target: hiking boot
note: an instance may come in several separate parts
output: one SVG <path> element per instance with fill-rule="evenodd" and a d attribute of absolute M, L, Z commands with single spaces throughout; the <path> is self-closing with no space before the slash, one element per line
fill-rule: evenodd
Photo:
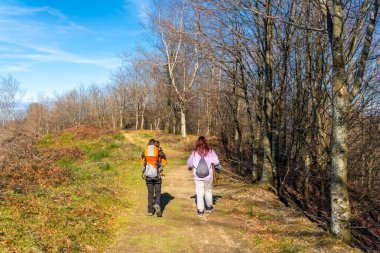
<path fill-rule="evenodd" d="M 203 217 L 204 211 L 202 210 L 203 211 L 197 210 L 197 214 L 199 218 Z"/>
<path fill-rule="evenodd" d="M 206 206 L 206 212 L 209 213 L 214 212 L 214 210 L 213 206 Z"/>
<path fill-rule="evenodd" d="M 155 215 L 155 211 L 154 208 L 151 212 L 148 208 L 148 216 L 151 216 Z"/>
<path fill-rule="evenodd" d="M 154 208 L 157 215 L 157 217 L 162 217 L 162 213 L 161 209 L 159 205 L 156 204 L 152 207 Z"/>

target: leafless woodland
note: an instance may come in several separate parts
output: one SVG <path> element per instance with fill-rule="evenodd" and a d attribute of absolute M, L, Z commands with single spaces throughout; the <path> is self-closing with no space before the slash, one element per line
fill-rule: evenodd
<path fill-rule="evenodd" d="M 133 57 L 125 57 L 123 66 L 113 72 L 107 84 L 84 85 L 51 98 L 41 98 L 40 102 L 29 105 L 25 118 L 17 120 L 13 117 L 15 103 L 12 94 L 19 92 L 17 80 L 11 76 L 1 78 L 0 109 L 2 126 L 1 135 L 3 141 L 16 132 L 20 125 L 32 135 L 41 135 L 79 125 L 90 125 L 98 127 L 160 130 L 175 134 L 181 134 L 184 139 L 189 134 L 219 136 L 225 152 L 225 159 L 234 171 L 244 176 L 248 181 L 272 188 L 285 203 L 295 203 L 312 219 L 341 239 L 365 250 L 380 250 L 380 135 L 379 35 L 378 12 L 380 0 L 192 0 L 158 0 L 153 2 L 146 25 L 153 35 L 150 48 L 140 48 Z"/>

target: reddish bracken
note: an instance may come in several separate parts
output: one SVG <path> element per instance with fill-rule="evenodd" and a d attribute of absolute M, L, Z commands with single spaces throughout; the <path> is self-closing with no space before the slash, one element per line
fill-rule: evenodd
<path fill-rule="evenodd" d="M 63 184 L 69 182 L 71 179 L 71 171 L 68 169 L 56 166 L 50 165 L 37 164 L 29 163 L 23 163 L 19 164 L 10 164 L 1 166 L 0 177 L 0 189 L 10 189 L 18 193 L 24 193 L 37 187 L 38 186 L 55 186 Z"/>
<path fill-rule="evenodd" d="M 74 135 L 74 140 L 81 140 L 95 138 L 99 137 L 103 135 L 115 134 L 119 132 L 119 130 L 113 129 L 98 128 L 94 127 L 81 125 L 81 126 L 72 127 L 56 133 L 59 136 L 70 133 Z"/>
<path fill-rule="evenodd" d="M 42 149 L 40 150 L 41 154 L 41 159 L 42 157 L 44 161 L 49 162 L 54 162 L 59 160 L 63 158 L 78 159 L 84 156 L 85 154 L 77 147 L 70 147 L 66 148 L 50 148 Z"/>
<path fill-rule="evenodd" d="M 2 147 L 7 152 L 3 152 L 0 161 L 0 191 L 7 189 L 12 190 L 17 193 L 25 193 L 41 186 L 55 186 L 67 183 L 73 178 L 70 169 L 58 166 L 57 162 L 63 159 L 67 159 L 78 160 L 86 155 L 77 147 L 60 147 L 38 148 L 37 143 L 37 139 L 30 138 L 30 135 L 20 133 L 4 141 Z"/>

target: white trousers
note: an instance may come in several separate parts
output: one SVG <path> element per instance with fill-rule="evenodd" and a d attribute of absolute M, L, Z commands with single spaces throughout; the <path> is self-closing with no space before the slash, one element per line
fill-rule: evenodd
<path fill-rule="evenodd" d="M 203 211 L 204 209 L 204 203 L 205 201 L 207 206 L 212 206 L 213 202 L 212 195 L 212 181 L 203 181 L 195 180 L 195 187 L 196 193 L 197 199 L 196 197 L 197 208 L 198 210 Z"/>

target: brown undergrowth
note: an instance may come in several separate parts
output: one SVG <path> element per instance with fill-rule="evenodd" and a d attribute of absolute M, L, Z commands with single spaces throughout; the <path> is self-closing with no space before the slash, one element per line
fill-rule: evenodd
<path fill-rule="evenodd" d="M 31 139 L 31 135 L 26 132 L 15 132 L 13 136 L 3 141 L 3 145 L 7 147 L 6 154 L 3 158 L 0 165 L 0 190 L 12 190 L 17 193 L 24 193 L 39 186 L 55 186 L 67 183 L 71 180 L 71 173 L 70 169 L 60 166 L 56 163 L 63 159 L 78 160 L 85 155 L 78 147 L 47 147 L 41 148 L 37 145 L 38 141 L 37 137 Z"/>
<path fill-rule="evenodd" d="M 119 176 L 127 160 L 123 153 L 135 153 L 134 146 L 125 145 L 123 136 L 116 131 L 86 127 L 79 127 L 56 133 L 40 136 L 29 132 L 25 129 L 16 129 L 7 132 L 6 138 L 2 139 L 0 145 L 1 152 L 0 163 L 0 252 L 96 252 L 107 244 L 120 221 L 115 219 L 114 212 L 119 212 L 126 208 L 129 204 L 124 195 L 116 190 L 125 178 Z M 88 135 L 83 132 L 89 131 Z"/>
<path fill-rule="evenodd" d="M 80 126 L 69 128 L 62 131 L 56 132 L 55 134 L 58 138 L 64 135 L 72 134 L 74 140 L 82 140 L 95 138 L 99 137 L 103 135 L 110 135 L 119 133 L 119 130 L 115 129 L 105 128 L 98 128 L 89 126 L 81 125 Z"/>
<path fill-rule="evenodd" d="M 351 209 L 352 215 L 352 245 L 362 250 L 370 252 L 380 250 L 380 204 L 378 195 L 369 194 L 367 191 L 362 192 L 360 187 L 356 187 L 351 183 L 349 188 L 350 194 Z M 311 176 L 316 180 L 310 180 L 308 191 L 309 195 L 307 200 L 304 196 L 302 192 L 295 190 L 296 187 L 292 185 L 290 177 L 296 176 L 292 174 L 285 182 L 282 182 L 282 191 L 279 197 L 286 205 L 292 205 L 302 211 L 307 218 L 316 223 L 321 227 L 328 231 L 329 227 L 329 217 L 330 215 L 328 193 L 328 186 L 325 192 L 321 195 L 320 188 L 320 174 L 314 175 L 312 170 Z M 236 182 L 251 182 L 251 164 L 246 161 L 251 161 L 251 157 L 245 157 L 249 150 L 244 151 L 244 156 L 245 162 L 239 166 L 236 162 L 236 150 L 233 145 L 228 146 L 230 151 L 229 155 L 222 143 L 219 139 L 211 139 L 212 146 L 216 149 L 218 153 L 223 154 L 222 159 L 224 168 L 229 168 L 226 172 L 229 176 L 229 180 Z M 261 163 L 259 156 L 259 166 Z"/>

